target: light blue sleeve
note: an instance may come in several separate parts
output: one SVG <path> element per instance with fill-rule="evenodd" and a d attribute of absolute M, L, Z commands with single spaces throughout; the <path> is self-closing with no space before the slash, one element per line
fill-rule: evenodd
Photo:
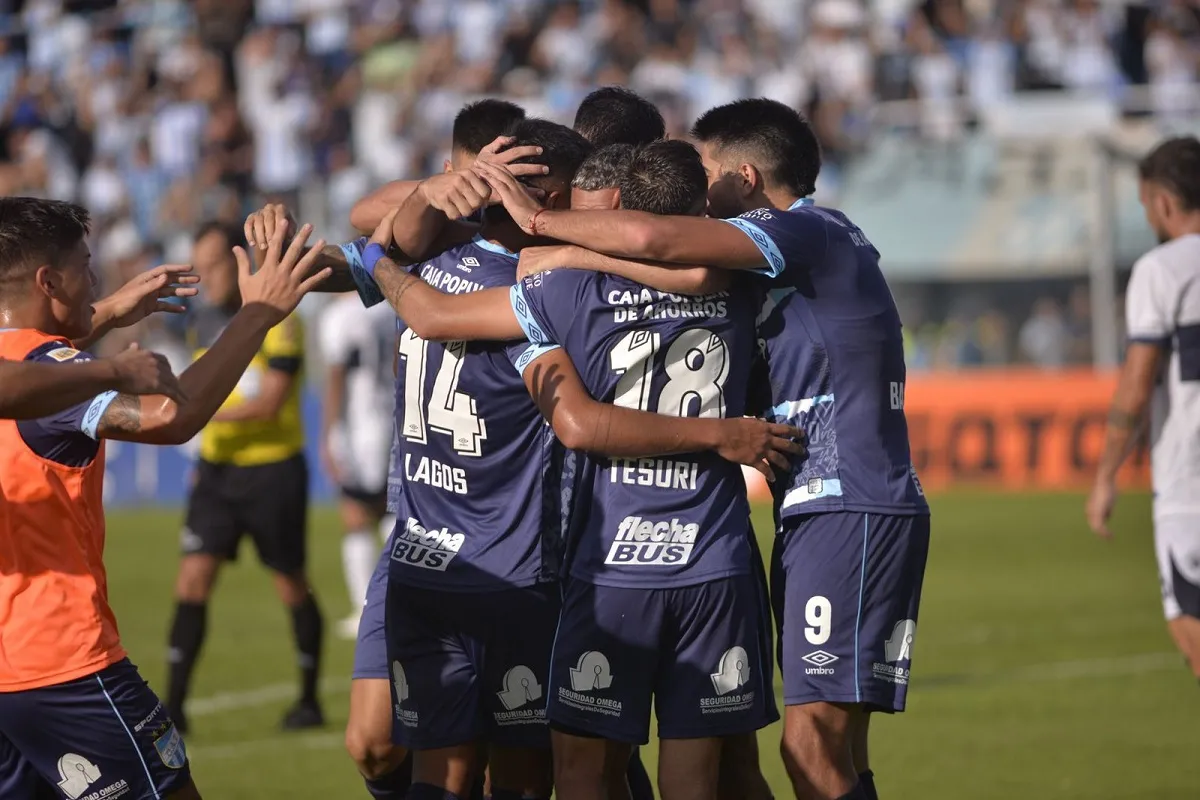
<path fill-rule="evenodd" d="M 784 271 L 785 263 L 781 251 L 773 238 L 757 225 L 747 220 L 741 218 L 721 220 L 739 229 L 748 236 L 763 255 L 765 262 L 764 266 L 754 271 L 772 278 L 777 277 Z"/>
<path fill-rule="evenodd" d="M 93 398 L 80 420 L 80 431 L 89 438 L 93 440 L 98 440 L 98 425 L 105 412 L 118 395 L 117 391 L 108 391 Z"/>
<path fill-rule="evenodd" d="M 375 281 L 365 268 L 362 256 L 363 250 L 369 241 L 368 237 L 362 237 L 354 241 L 340 246 L 341 250 L 346 257 L 357 292 L 361 301 L 365 307 L 369 308 L 383 302 L 385 298 Z"/>
<path fill-rule="evenodd" d="M 560 345 L 533 344 L 529 344 L 514 363 L 519 374 L 523 376 L 526 369 L 535 361 L 542 356 L 552 351 L 560 349 Z"/>
<path fill-rule="evenodd" d="M 517 319 L 528 340 L 535 345 L 545 345 L 558 344 L 553 341 L 553 337 L 536 319 L 530 304 L 523 282 L 513 286 L 510 292 L 510 300 Z"/>

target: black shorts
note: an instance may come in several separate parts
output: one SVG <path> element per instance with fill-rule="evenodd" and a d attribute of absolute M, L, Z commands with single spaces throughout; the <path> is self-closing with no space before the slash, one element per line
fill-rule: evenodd
<path fill-rule="evenodd" d="M 255 466 L 217 464 L 200 460 L 197 465 L 196 481 L 189 497 L 183 541 L 184 555 L 201 553 L 235 561 L 242 536 L 249 535 L 253 540 L 261 562 L 270 569 L 283 574 L 293 574 L 303 569 L 306 562 L 306 549 L 308 494 L 308 467 L 303 453 L 280 462 Z"/>
<path fill-rule="evenodd" d="M 376 490 L 365 490 L 361 488 L 340 485 L 339 490 L 342 498 L 359 503 L 382 515 L 385 511 L 387 502 L 387 491 L 386 487 Z"/>

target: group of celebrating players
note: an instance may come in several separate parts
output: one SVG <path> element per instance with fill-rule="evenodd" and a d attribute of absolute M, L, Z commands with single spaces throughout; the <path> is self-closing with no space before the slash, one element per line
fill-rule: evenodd
<path fill-rule="evenodd" d="M 294 375 L 295 360 L 277 331 L 307 291 L 356 292 L 365 307 L 386 303 L 396 313 L 395 426 L 357 440 L 393 444 L 387 497 L 397 521 L 369 585 L 358 631 L 347 744 L 375 798 L 653 798 L 636 746 L 648 742 L 652 701 L 660 735 L 658 794 L 666 800 L 771 797 L 759 767 L 756 732 L 777 719 L 772 669 L 777 657 L 784 685 L 783 759 L 797 798 L 876 798 L 867 749 L 870 714 L 904 710 L 929 536 L 929 510 L 911 462 L 904 411 L 905 370 L 899 316 L 868 237 L 843 214 L 811 203 L 821 156 L 812 128 L 794 111 L 770 100 L 742 100 L 704 113 L 686 141 L 668 140 L 657 108 L 629 91 L 609 86 L 586 98 L 572 128 L 525 116 L 514 104 L 488 99 L 462 109 L 445 174 L 386 186 L 357 205 L 352 222 L 370 235 L 340 246 L 307 245 L 312 226 L 296 227 L 285 208 L 269 205 L 245 221 L 245 249 L 224 234 L 238 265 L 234 298 L 195 363 L 176 380 L 158 357 L 135 352 L 95 362 L 81 350 L 107 326 L 130 323 L 195 290 L 186 268 L 163 267 L 94 307 L 85 211 L 69 204 L 20 198 L 0 199 L 0 359 L 0 387 L 22 380 L 0 430 L 0 797 L 197 797 L 180 732 L 181 698 L 161 705 L 122 650 L 106 595 L 102 496 L 103 440 L 183 443 L 205 426 L 235 389 L 252 362 Z M 303 552 L 275 562 L 303 656 L 318 657 L 321 620 L 302 577 Z M 768 580 L 755 542 L 741 464 L 760 470 L 772 484 L 777 529 Z M 176 624 L 207 597 L 223 549 L 206 545 L 181 585 Z M 188 525 L 237 534 L 251 523 L 192 508 Z M 314 717 L 315 664 L 309 664 L 294 728 Z M 223 494 L 248 489 L 236 476 L 215 468 L 197 479 Z M 350 492 L 371 497 L 384 488 L 357 482 Z"/>

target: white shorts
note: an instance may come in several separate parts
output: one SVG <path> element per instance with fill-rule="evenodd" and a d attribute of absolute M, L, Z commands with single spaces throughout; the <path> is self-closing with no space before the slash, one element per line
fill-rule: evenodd
<path fill-rule="evenodd" d="M 337 463 L 342 476 L 341 489 L 348 495 L 381 496 L 386 492 L 392 441 L 390 419 L 380 421 L 377 425 L 361 424 L 335 428 L 330 442 L 332 454 Z"/>
<path fill-rule="evenodd" d="M 1156 516 L 1154 528 L 1155 547 L 1159 570 L 1164 613 L 1168 621 L 1183 615 L 1200 618 L 1200 514 L 1171 514 Z"/>

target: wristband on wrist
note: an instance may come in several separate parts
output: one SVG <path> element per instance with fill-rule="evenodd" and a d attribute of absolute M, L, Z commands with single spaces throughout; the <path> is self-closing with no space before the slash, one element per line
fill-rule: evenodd
<path fill-rule="evenodd" d="M 367 273 L 373 278 L 376 267 L 379 261 L 387 256 L 386 250 L 382 246 L 377 243 L 371 242 L 364 248 L 363 255 L 363 266 Z"/>
<path fill-rule="evenodd" d="M 531 216 L 529 223 L 529 233 L 536 236 L 538 234 L 537 227 L 537 221 L 540 215 L 544 213 L 547 209 L 540 209 Z"/>

